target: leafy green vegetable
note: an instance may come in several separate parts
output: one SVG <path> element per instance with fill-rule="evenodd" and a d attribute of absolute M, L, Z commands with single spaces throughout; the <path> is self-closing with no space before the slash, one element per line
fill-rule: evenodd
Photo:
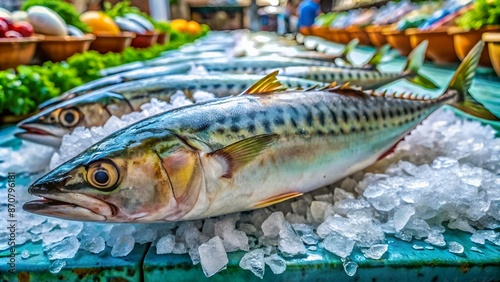
<path fill-rule="evenodd" d="M 473 9 L 470 10 L 465 13 L 456 21 L 459 27 L 469 30 L 470 29 L 478 29 L 484 26 L 492 25 L 496 25 L 500 24 L 500 0 L 477 0 L 474 5 Z"/>
<path fill-rule="evenodd" d="M 29 9 L 30 7 L 35 6 L 44 6 L 52 10 L 61 16 L 61 17 L 66 23 L 66 24 L 75 26 L 83 32 L 90 32 L 91 30 L 89 26 L 84 23 L 80 20 L 80 15 L 74 6 L 62 0 L 28 0 L 24 2 L 21 9 L 25 11 Z"/>
<path fill-rule="evenodd" d="M 156 21 L 155 23 L 154 21 L 154 26 L 157 31 L 162 32 L 170 33 L 172 30 L 169 22 L 161 21 Z"/>
<path fill-rule="evenodd" d="M 105 2 L 104 5 L 104 13 L 111 17 L 112 18 L 114 18 L 118 16 L 122 17 L 126 14 L 130 13 L 139 15 L 145 18 L 154 24 L 156 21 L 153 19 L 147 14 L 143 12 L 137 7 L 131 5 L 131 1 L 129 0 L 125 0 L 115 4 L 114 6 L 109 2 Z"/>

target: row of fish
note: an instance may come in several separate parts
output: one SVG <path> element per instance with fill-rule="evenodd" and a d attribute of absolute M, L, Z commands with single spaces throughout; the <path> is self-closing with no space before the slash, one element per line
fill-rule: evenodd
<path fill-rule="evenodd" d="M 162 58 L 143 63 L 133 63 L 122 68 L 126 72 L 118 72 L 115 67 L 111 72 L 115 73 L 71 90 L 57 98 L 42 104 L 40 113 L 20 123 L 19 127 L 27 131 L 17 134 L 18 137 L 35 142 L 56 147 L 60 145 L 62 136 L 69 133 L 78 126 L 90 127 L 103 125 L 113 115 L 119 116 L 139 110 L 140 105 L 154 98 L 168 101 L 177 90 L 183 90 L 188 93 L 198 89 L 214 93 L 218 98 L 241 93 L 248 87 L 259 80 L 263 75 L 249 75 L 245 73 L 254 73 L 269 74 L 278 70 L 283 77 L 279 77 L 280 81 L 289 88 L 306 89 L 317 85 L 321 86 L 334 81 L 340 84 L 348 82 L 366 89 L 375 89 L 402 78 L 421 86 L 432 89 L 438 86 L 417 72 L 422 65 L 427 44 L 422 42 L 409 56 L 403 72 L 379 72 L 375 66 L 382 61 L 387 51 L 386 47 L 382 48 L 362 67 L 333 66 L 331 61 L 298 59 L 294 59 L 278 56 L 271 56 L 228 59 L 229 58 L 201 59 L 204 53 L 195 53 L 189 62 L 172 64 L 172 60 L 166 61 Z M 188 72 L 194 63 L 210 71 L 217 71 L 217 73 L 205 76 L 178 74 L 180 72 Z M 354 40 L 341 55 L 333 57 L 344 58 L 358 44 Z M 133 67 L 140 67 L 135 70 L 129 70 Z M 184 60 L 188 56 L 180 55 Z M 167 59 L 174 59 L 177 57 L 167 57 Z M 239 75 L 234 73 L 247 72 Z"/>
<path fill-rule="evenodd" d="M 200 76 L 162 75 L 132 82 L 122 82 L 88 93 L 74 92 L 72 97 L 66 96 L 19 126 L 28 130 L 21 137 L 44 142 L 28 135 L 50 135 L 55 140 L 80 125 L 93 126 L 101 124 L 111 116 L 138 110 L 139 105 L 152 97 L 168 100 L 174 90 L 206 89 L 221 98 L 174 109 L 146 119 L 117 131 L 33 183 L 28 192 L 43 198 L 25 204 L 23 208 L 29 212 L 75 220 L 117 222 L 159 222 L 198 219 L 268 206 L 297 196 L 331 183 L 368 166 L 390 151 L 399 141 L 432 112 L 446 103 L 477 117 L 492 120 L 499 120 L 468 93 L 483 46 L 481 41 L 462 62 L 444 93 L 439 98 L 429 99 L 409 95 L 380 93 L 376 91 L 364 91 L 346 84 L 324 83 L 289 77 L 278 77 L 273 63 L 287 60 L 268 61 L 267 75 L 231 75 L 227 74 Z M 415 74 L 421 64 L 425 50 L 425 44 L 415 50 L 405 69 L 424 85 L 432 82 Z M 363 79 L 361 75 L 353 76 L 354 73 L 370 72 L 372 77 L 378 71 L 346 66 L 342 67 L 329 66 L 350 74 L 344 81 Z M 227 68 L 219 61 L 219 69 L 234 69 L 237 64 L 230 61 Z M 206 51 L 213 51 L 220 46 L 214 43 L 205 45 Z M 257 69 L 264 65 L 258 57 L 254 57 L 255 65 Z M 492 93 L 492 99 L 500 99 L 499 95 Z M 324 61 L 313 60 L 319 67 Z"/>

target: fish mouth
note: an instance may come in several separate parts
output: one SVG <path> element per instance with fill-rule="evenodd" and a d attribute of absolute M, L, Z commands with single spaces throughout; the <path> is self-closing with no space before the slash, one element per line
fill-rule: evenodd
<path fill-rule="evenodd" d="M 79 193 L 64 193 L 48 194 L 34 193 L 33 189 L 42 189 L 37 187 L 30 187 L 29 192 L 34 195 L 42 197 L 42 199 L 28 202 L 23 205 L 23 209 L 32 213 L 65 219 L 85 221 L 106 221 L 116 215 L 118 209 L 113 205 L 93 197 Z"/>
<path fill-rule="evenodd" d="M 20 132 L 15 134 L 16 137 L 29 141 L 53 147 L 59 147 L 62 142 L 62 136 L 59 136 L 54 133 L 53 127 L 43 125 L 39 124 L 32 124 L 22 123 L 17 125 L 20 128 L 26 130 L 25 132 Z"/>

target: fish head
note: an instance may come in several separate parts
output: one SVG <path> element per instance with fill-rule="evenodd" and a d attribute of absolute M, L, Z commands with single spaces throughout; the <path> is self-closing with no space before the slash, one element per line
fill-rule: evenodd
<path fill-rule="evenodd" d="M 52 106 L 45 109 L 33 116 L 20 122 L 17 126 L 26 132 L 17 133 L 16 136 L 22 139 L 49 146 L 55 147 L 59 147 L 62 141 L 63 136 L 72 132 L 78 126 L 90 127 L 103 125 L 112 115 L 121 115 L 132 110 L 122 95 L 110 92 L 101 92 L 77 97 Z"/>
<path fill-rule="evenodd" d="M 115 135 L 93 146 L 78 156 L 58 167 L 32 184 L 28 192 L 44 199 L 26 203 L 23 208 L 29 212 L 72 220 L 118 222 L 143 222 L 176 221 L 191 210 L 197 197 L 197 190 L 203 178 L 197 154 L 174 135 L 162 135 L 161 140 L 156 137 L 142 139 L 146 133 L 134 132 L 133 140 L 124 141 L 124 135 Z"/>

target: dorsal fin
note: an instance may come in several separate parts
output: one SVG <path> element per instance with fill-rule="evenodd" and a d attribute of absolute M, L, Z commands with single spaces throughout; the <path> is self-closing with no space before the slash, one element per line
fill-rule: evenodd
<path fill-rule="evenodd" d="M 281 91 L 287 90 L 287 87 L 280 82 L 277 78 L 276 76 L 278 75 L 279 71 L 277 70 L 270 73 L 255 83 L 246 90 L 239 95 L 247 94 L 251 94 L 255 95 Z"/>
<path fill-rule="evenodd" d="M 390 46 L 386 44 L 378 49 L 377 50 L 372 56 L 368 62 L 363 66 L 363 69 L 376 70 L 377 70 L 378 63 L 379 65 L 390 48 Z"/>

